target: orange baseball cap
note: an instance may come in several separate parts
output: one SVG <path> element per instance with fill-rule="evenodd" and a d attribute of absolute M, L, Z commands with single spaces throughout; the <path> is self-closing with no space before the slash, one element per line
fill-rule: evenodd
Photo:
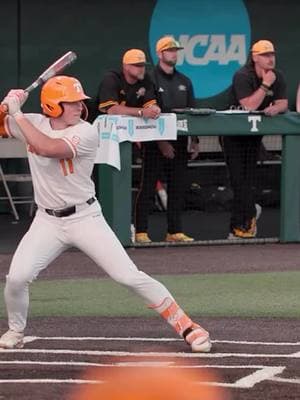
<path fill-rule="evenodd" d="M 270 41 L 266 40 L 260 40 L 253 44 L 251 52 L 252 51 L 253 54 L 258 54 L 271 53 L 275 53 L 274 45 Z"/>
<path fill-rule="evenodd" d="M 123 56 L 123 64 L 146 64 L 146 58 L 145 54 L 142 50 L 138 49 L 131 49 L 127 51 L 126 51 Z"/>
<path fill-rule="evenodd" d="M 163 37 L 157 41 L 156 46 L 156 51 L 158 52 L 170 49 L 175 49 L 179 50 L 183 49 L 183 48 L 178 41 L 176 41 L 174 37 L 170 36 L 165 36 Z"/>

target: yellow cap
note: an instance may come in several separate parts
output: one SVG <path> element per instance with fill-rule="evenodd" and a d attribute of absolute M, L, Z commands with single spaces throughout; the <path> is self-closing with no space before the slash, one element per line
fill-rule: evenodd
<path fill-rule="evenodd" d="M 253 44 L 252 49 L 252 53 L 255 54 L 274 53 L 275 51 L 273 44 L 270 41 L 266 40 L 260 40 Z"/>
<path fill-rule="evenodd" d="M 174 37 L 170 36 L 165 36 L 158 40 L 156 44 L 156 51 L 158 52 L 170 49 L 176 49 L 178 50 L 183 49 L 183 48 L 178 41 L 176 41 Z"/>
<path fill-rule="evenodd" d="M 142 50 L 138 49 L 131 49 L 127 51 L 126 51 L 123 56 L 123 64 L 146 64 L 146 58 L 145 54 Z"/>

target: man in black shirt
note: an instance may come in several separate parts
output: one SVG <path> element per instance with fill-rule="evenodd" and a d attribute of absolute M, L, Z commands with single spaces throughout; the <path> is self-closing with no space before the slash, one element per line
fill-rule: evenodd
<path fill-rule="evenodd" d="M 183 233 L 181 217 L 184 201 L 184 197 L 188 156 L 187 146 L 188 138 L 185 136 L 179 136 L 177 140 L 171 142 L 167 141 L 147 142 L 143 143 L 143 163 L 141 175 L 141 185 L 136 199 L 135 214 L 136 242 L 145 243 L 151 242 L 147 232 L 148 228 L 148 216 L 155 192 L 155 185 L 160 176 L 160 172 L 164 168 L 167 180 L 167 192 L 168 196 L 167 205 L 167 218 L 168 232 L 165 240 L 169 242 L 186 242 L 195 240 Z M 158 64 L 155 68 L 152 75 L 156 89 L 158 104 L 163 113 L 171 112 L 173 108 L 195 107 L 195 99 L 192 84 L 189 78 L 176 70 L 175 66 L 177 62 L 178 52 L 182 48 L 178 42 L 171 36 L 166 36 L 157 41 L 156 50 L 159 60 Z M 191 149 L 194 159 L 198 154 L 198 144 L 193 142 Z"/>
<path fill-rule="evenodd" d="M 160 109 L 157 105 L 154 87 L 151 79 L 145 72 L 146 58 L 144 52 L 139 49 L 130 49 L 123 56 L 122 65 L 122 71 L 111 71 L 106 74 L 100 84 L 98 95 L 98 107 L 99 111 L 109 114 L 122 115 L 128 115 L 136 117 L 152 118 L 155 119 L 159 117 L 160 113 Z"/>
<path fill-rule="evenodd" d="M 269 41 L 265 40 L 260 40 L 252 46 L 250 61 L 234 75 L 231 90 L 231 105 L 236 106 L 241 106 L 247 110 L 261 110 L 266 116 L 272 116 L 287 111 L 288 105 L 285 80 L 281 72 L 275 68 L 275 52 L 273 44 Z M 226 136 L 222 138 L 226 162 L 229 170 L 231 184 L 234 194 L 229 238 L 252 238 L 256 236 L 257 230 L 256 221 L 258 217 L 253 190 L 256 167 L 262 136 Z"/>

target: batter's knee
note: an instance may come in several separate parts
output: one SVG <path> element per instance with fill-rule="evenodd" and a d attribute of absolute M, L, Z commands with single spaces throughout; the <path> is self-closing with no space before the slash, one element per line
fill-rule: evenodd
<path fill-rule="evenodd" d="M 26 287 L 28 286 L 29 282 L 30 281 L 26 278 L 28 277 L 21 276 L 17 277 L 18 276 L 13 276 L 7 275 L 6 280 L 6 285 L 5 290 L 10 292 L 12 294 L 17 293 L 21 291 Z"/>

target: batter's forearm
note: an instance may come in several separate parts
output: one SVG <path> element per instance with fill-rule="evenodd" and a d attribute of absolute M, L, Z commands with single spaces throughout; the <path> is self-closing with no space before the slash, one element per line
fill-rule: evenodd
<path fill-rule="evenodd" d="M 61 139 L 50 138 L 34 126 L 26 117 L 22 112 L 20 112 L 16 114 L 15 113 L 14 117 L 17 124 L 21 130 L 26 141 L 28 145 L 29 144 L 36 154 L 46 157 L 57 158 L 72 158 L 73 154 L 71 150 L 65 142 Z"/>
<path fill-rule="evenodd" d="M 24 114 L 20 112 L 14 116 L 16 122 L 19 127 L 20 128 L 27 143 L 35 149 L 38 154 L 43 155 L 45 149 L 51 145 L 51 138 L 49 138 L 44 134 L 32 125 L 32 123 L 28 120 Z"/>

